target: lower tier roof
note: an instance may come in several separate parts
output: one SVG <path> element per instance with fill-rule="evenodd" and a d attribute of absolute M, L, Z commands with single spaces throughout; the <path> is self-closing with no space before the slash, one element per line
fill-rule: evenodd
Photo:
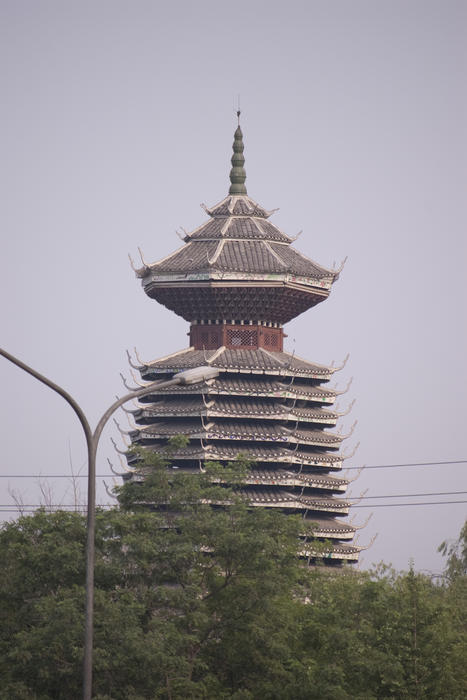
<path fill-rule="evenodd" d="M 190 472 L 204 470 L 208 461 L 231 466 L 238 458 L 251 461 L 252 469 L 236 488 L 253 507 L 263 507 L 300 515 L 315 524 L 312 535 L 318 540 L 334 540 L 335 546 L 325 545 L 325 556 L 334 562 L 357 559 L 359 548 L 341 546 L 340 540 L 351 540 L 356 529 L 335 519 L 349 513 L 351 502 L 341 499 L 349 481 L 329 474 L 341 470 L 346 456 L 338 452 L 344 436 L 325 429 L 335 426 L 340 413 L 322 407 L 332 405 L 339 391 L 323 388 L 336 369 L 311 363 L 288 353 L 259 349 L 236 349 L 221 347 L 215 350 L 184 349 L 164 358 L 135 366 L 146 382 L 169 378 L 180 371 L 208 364 L 217 368 L 221 374 L 215 379 L 193 386 L 179 385 L 158 389 L 142 399 L 131 413 L 138 424 L 129 434 L 134 444 L 145 444 L 150 450 L 167 458 L 167 439 L 173 435 L 186 435 L 190 439 L 187 445 L 169 453 L 170 468 Z M 322 557 L 309 541 L 303 545 L 307 557 Z M 144 479 L 144 473 L 128 471 L 124 479 Z M 135 466 L 139 457 L 128 453 L 128 463 Z M 229 503 L 220 501 L 211 505 L 223 506 Z"/>
<path fill-rule="evenodd" d="M 344 437 L 324 430 L 298 429 L 287 428 L 278 423 L 251 420 L 242 422 L 238 421 L 210 422 L 204 425 L 201 420 L 175 419 L 163 421 L 159 421 L 149 425 L 144 425 L 129 433 L 133 441 L 142 442 L 166 439 L 171 436 L 178 435 L 185 435 L 192 439 L 237 441 L 248 442 L 279 442 L 294 445 L 300 445 L 321 446 L 327 449 L 338 449 Z M 243 449 L 249 449 L 246 445 Z"/>
<path fill-rule="evenodd" d="M 361 547 L 343 544 L 327 546 L 323 548 L 313 548 L 312 544 L 302 548 L 300 552 L 300 557 L 307 559 L 319 560 L 321 559 L 328 560 L 326 559 L 342 560 L 354 562 L 358 562 L 359 553 L 365 548 Z"/>
<path fill-rule="evenodd" d="M 235 495 L 248 503 L 252 507 L 264 507 L 304 513 L 308 516 L 309 520 L 314 521 L 313 513 L 329 513 L 341 515 L 348 515 L 351 502 L 331 496 L 310 495 L 299 492 L 294 492 L 279 488 L 273 489 L 264 489 L 250 488 L 245 483 L 235 489 Z M 232 500 L 227 491 L 225 498 L 219 497 L 206 499 L 201 502 L 215 506 L 228 506 L 232 504 Z M 132 480 L 131 476 L 127 475 L 125 480 Z M 145 477 L 140 474 L 138 481 Z"/>
<path fill-rule="evenodd" d="M 258 464 L 264 463 L 276 465 L 280 468 L 284 464 L 298 465 L 304 468 L 324 468 L 324 470 L 341 470 L 345 457 L 340 454 L 330 454 L 322 452 L 307 452 L 297 449 L 288 449 L 282 446 L 275 445 L 256 447 L 249 447 L 247 454 L 243 446 L 232 444 L 226 444 L 221 446 L 212 444 L 200 445 L 195 444 L 187 447 L 176 449 L 171 455 L 170 459 L 175 464 L 179 463 L 213 461 L 230 462 L 240 458 L 246 458 Z M 166 447 L 161 445 L 151 445 L 148 449 L 163 456 L 167 456 Z M 132 458 L 130 452 L 129 461 L 137 463 L 137 457 Z"/>
<path fill-rule="evenodd" d="M 245 374 L 239 374 L 232 376 L 221 374 L 218 378 L 194 385 L 176 385 L 172 387 L 160 388 L 155 387 L 154 391 L 140 399 L 141 403 L 152 403 L 159 397 L 170 395 L 211 397 L 216 396 L 230 396 L 289 399 L 319 404 L 332 405 L 336 396 L 342 392 L 324 388 L 316 384 L 308 383 L 294 379 L 290 380 L 273 377 L 258 378 L 257 376 Z M 154 379 L 149 379 L 150 382 L 162 378 L 154 374 Z M 141 388 L 148 384 L 140 384 Z M 143 377 L 147 376 L 142 371 Z"/>
<path fill-rule="evenodd" d="M 164 373 L 171 373 L 200 366 L 209 365 L 225 372 L 245 372 L 249 374 L 263 374 L 282 377 L 301 377 L 328 381 L 337 369 L 316 364 L 300 358 L 291 353 L 270 351 L 263 348 L 253 349 L 233 349 L 222 347 L 215 350 L 196 350 L 191 346 L 190 348 L 178 351 L 166 357 L 143 364 L 138 368 L 143 378 L 150 379 Z"/>
<path fill-rule="evenodd" d="M 348 514 L 351 502 L 336 498 L 315 496 L 289 492 L 281 489 L 273 490 L 250 490 L 244 489 L 243 492 L 251 505 L 256 506 L 264 506 L 272 508 L 291 509 L 299 511 L 312 511 L 332 513 Z"/>
<path fill-rule="evenodd" d="M 242 478 L 242 483 L 248 486 L 279 487 L 287 487 L 305 489 L 312 489 L 327 490 L 335 492 L 345 492 L 350 481 L 340 477 L 336 477 L 325 474 L 320 474 L 308 472 L 283 469 L 259 469 L 255 467 L 248 472 L 247 476 Z M 176 465 L 168 466 L 169 469 L 178 470 L 181 472 L 191 474 L 195 473 L 199 474 L 200 468 L 190 468 L 186 466 L 180 467 Z M 147 472 L 144 469 L 129 473 L 131 475 L 124 474 L 119 475 L 125 478 L 134 478 L 137 480 L 142 480 Z M 222 478 L 217 475 L 211 479 L 213 483 L 223 483 Z"/>
<path fill-rule="evenodd" d="M 357 528 L 347 522 L 338 520 L 335 517 L 331 518 L 312 517 L 311 528 L 315 537 L 325 539 L 352 539 L 354 536 Z"/>
<path fill-rule="evenodd" d="M 289 405 L 278 399 L 271 401 L 248 396 L 230 396 L 204 395 L 189 397 L 164 397 L 151 404 L 139 404 L 137 408 L 131 412 L 138 423 L 150 424 L 155 418 L 197 418 L 202 417 L 208 419 L 222 418 L 239 419 L 251 418 L 272 421 L 296 421 L 300 423 L 311 423 L 330 427 L 335 425 L 339 416 L 338 412 L 326 410 L 318 407 L 305 407 L 298 405 Z"/>

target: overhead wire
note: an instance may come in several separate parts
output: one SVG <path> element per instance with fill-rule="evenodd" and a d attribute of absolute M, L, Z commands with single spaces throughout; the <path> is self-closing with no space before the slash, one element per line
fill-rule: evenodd
<path fill-rule="evenodd" d="M 426 502 L 404 503 L 373 504 L 358 504 L 350 506 L 352 509 L 357 508 L 368 508 L 391 507 L 418 506 L 444 505 L 449 504 L 463 504 L 467 503 L 467 500 L 460 500 L 458 501 L 444 501 Z"/>
<path fill-rule="evenodd" d="M 44 504 L 0 504 L 0 512 L 15 512 L 19 511 L 32 512 L 36 509 L 41 507 L 58 510 L 63 509 L 73 509 L 79 512 L 84 508 L 68 505 L 54 505 L 44 506 Z M 437 466 L 459 464 L 466 464 L 467 460 L 449 460 L 430 462 L 400 463 L 375 465 L 366 465 L 363 469 L 376 469 L 425 466 Z M 388 494 L 360 497 L 359 501 L 386 498 L 419 498 L 435 496 L 462 495 L 467 493 L 466 491 L 413 493 L 407 494 Z M 353 508 L 401 507 L 408 506 L 421 506 L 455 504 L 467 503 L 464 499 L 454 501 L 442 501 L 406 503 L 364 504 L 359 503 L 351 506 Z M 83 474 L 0 474 L 0 478 L 56 479 L 63 478 L 71 480 L 79 478 L 87 478 L 87 473 Z M 96 507 L 106 508 L 113 507 L 107 503 Z M 110 476 L 107 474 L 99 474 L 96 478 L 104 478 Z M 348 467 L 347 470 L 360 469 L 360 467 Z"/>
<path fill-rule="evenodd" d="M 452 465 L 459 464 L 467 464 L 467 459 L 461 459 L 459 460 L 452 460 L 429 462 L 405 463 L 384 464 L 376 465 L 364 465 L 363 470 L 405 467 L 430 466 Z M 0 478 L 36 478 L 40 479 L 51 478 L 66 478 L 70 479 L 81 478 L 87 478 L 87 473 L 82 474 L 0 474 Z M 362 467 L 345 467 L 346 471 L 351 470 L 362 469 Z M 109 476 L 109 474 L 98 474 L 95 478 L 104 478 Z"/>
<path fill-rule="evenodd" d="M 77 506 L 72 504 L 0 504 L 0 513 L 33 512 L 38 509 L 42 508 L 47 511 L 58 511 L 63 510 L 67 511 L 86 512 L 86 506 Z M 425 501 L 415 502 L 364 504 L 359 503 L 351 506 L 352 509 L 357 508 L 374 508 L 416 506 L 429 506 L 453 504 L 466 504 L 467 500 L 452 500 L 448 501 L 435 501 L 427 502 Z M 109 509 L 115 507 L 111 504 L 98 504 L 95 508 Z M 362 499 L 367 498 L 386 498 L 404 497 L 404 494 L 396 496 L 388 496 L 362 497 Z M 413 497 L 420 497 L 430 495 L 437 495 L 439 494 L 412 494 Z M 455 494 L 457 493 L 462 494 L 467 492 L 449 492 Z M 448 495 L 449 491 L 447 494 L 440 493 L 439 495 Z"/>
<path fill-rule="evenodd" d="M 428 466 L 435 466 L 457 464 L 462 464 L 467 463 L 467 459 L 462 459 L 460 460 L 441 461 L 429 462 L 407 463 L 384 464 L 382 465 L 365 465 L 364 469 L 375 469 L 392 468 L 405 467 Z M 355 469 L 359 469 L 362 467 L 347 467 L 346 469 L 350 470 Z"/>
<path fill-rule="evenodd" d="M 462 495 L 467 493 L 467 491 L 454 491 L 450 492 L 436 492 L 422 493 L 400 494 L 396 494 L 378 495 L 374 496 L 368 495 L 362 496 L 361 499 L 389 498 L 394 498 L 417 497 L 437 496 L 452 495 Z"/>

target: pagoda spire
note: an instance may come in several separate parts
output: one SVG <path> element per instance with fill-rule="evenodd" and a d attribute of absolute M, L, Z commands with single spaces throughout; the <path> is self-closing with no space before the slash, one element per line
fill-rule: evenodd
<path fill-rule="evenodd" d="M 238 125 L 234 135 L 233 151 L 233 155 L 231 159 L 232 168 L 230 172 L 230 180 L 231 184 L 229 190 L 229 194 L 234 195 L 247 195 L 246 185 L 245 187 L 246 173 L 244 167 L 245 159 L 243 153 L 244 149 L 243 136 L 240 126 L 240 109 L 237 111 Z"/>

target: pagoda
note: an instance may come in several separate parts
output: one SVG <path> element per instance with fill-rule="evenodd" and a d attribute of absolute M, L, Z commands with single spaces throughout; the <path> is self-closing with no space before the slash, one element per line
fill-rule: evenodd
<path fill-rule="evenodd" d="M 217 378 L 198 385 L 178 385 L 150 393 L 131 412 L 135 427 L 127 433 L 133 444 L 142 445 L 164 455 L 168 439 L 175 435 L 186 435 L 188 443 L 171 455 L 171 468 L 197 472 L 209 461 L 227 465 L 243 455 L 252 460 L 253 468 L 240 487 L 252 507 L 279 508 L 282 512 L 300 514 L 312 523 L 314 539 L 326 542 L 323 557 L 326 564 L 333 565 L 357 561 L 360 548 L 352 544 L 356 528 L 346 521 L 351 503 L 343 497 L 350 481 L 339 476 L 346 458 L 339 450 L 345 437 L 333 431 L 341 414 L 333 406 L 339 392 L 327 386 L 337 368 L 312 363 L 284 350 L 284 324 L 327 298 L 340 271 L 325 269 L 293 248 L 293 240 L 268 220 L 272 214 L 247 195 L 243 137 L 239 122 L 234 138 L 229 194 L 211 209 L 203 206 L 209 219 L 184 237 L 182 247 L 161 260 L 135 270 L 146 294 L 190 323 L 190 346 L 157 360 L 130 362 L 139 372 L 144 384 L 168 378 L 183 370 L 207 364 L 220 370 Z M 303 554 L 312 564 L 317 556 L 312 542 L 303 542 Z M 135 478 L 131 453 L 127 455 L 129 469 L 124 478 Z"/>

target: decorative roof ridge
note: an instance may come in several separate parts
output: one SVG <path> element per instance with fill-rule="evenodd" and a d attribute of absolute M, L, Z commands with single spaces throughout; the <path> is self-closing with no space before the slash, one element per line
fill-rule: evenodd
<path fill-rule="evenodd" d="M 272 226 L 283 236 L 289 240 L 285 241 L 273 241 L 284 245 L 290 245 L 295 240 L 283 232 L 279 227 L 269 222 L 267 223 Z M 255 224 L 259 229 L 263 235 L 268 236 L 268 235 L 264 230 L 261 225 L 260 221 L 261 217 L 252 217 Z"/>
<path fill-rule="evenodd" d="M 365 528 L 372 517 L 373 516 L 373 512 L 371 512 L 367 517 L 364 522 L 360 525 L 355 525 L 351 524 L 355 531 L 356 530 L 360 530 Z"/>
<path fill-rule="evenodd" d="M 185 235 L 184 241 L 186 242 L 190 241 L 193 236 L 204 227 L 211 223 L 209 219 L 202 223 L 190 232 Z M 206 210 L 208 214 L 210 213 Z M 215 217 L 210 217 L 213 218 Z"/>
<path fill-rule="evenodd" d="M 145 276 L 148 272 L 149 268 L 143 262 L 143 267 L 137 268 L 130 253 L 128 253 L 128 257 L 129 259 L 130 265 L 137 278 L 140 279 L 144 278 Z"/>
<path fill-rule="evenodd" d="M 340 368 L 335 368 L 315 362 L 311 362 L 295 354 L 295 352 L 291 353 L 283 349 L 282 353 L 287 355 L 291 357 L 291 359 L 296 359 L 307 364 L 307 365 L 311 365 L 320 369 L 327 370 L 331 375 Z"/>
<path fill-rule="evenodd" d="M 211 357 L 211 358 L 206 360 L 207 363 L 210 364 L 220 356 L 226 349 L 226 347 L 224 346 L 220 346 Z"/>
<path fill-rule="evenodd" d="M 332 278 L 333 282 L 337 280 L 339 276 L 339 271 L 333 270 L 323 266 L 318 263 L 303 253 L 295 250 L 295 248 L 292 249 L 297 253 L 304 259 L 311 263 L 317 268 L 329 274 Z M 273 241 L 272 245 L 280 244 L 280 242 Z"/>
<path fill-rule="evenodd" d="M 232 222 L 232 218 L 230 217 L 229 216 L 226 220 L 226 223 L 222 226 L 221 231 L 221 237 L 224 237 L 225 234 L 229 228 Z"/>
<path fill-rule="evenodd" d="M 162 362 L 182 354 L 193 351 L 195 347 L 191 346 L 189 348 L 185 348 L 181 350 L 172 353 L 160 358 L 153 360 L 144 366 L 151 367 L 156 365 L 156 363 Z"/>
<path fill-rule="evenodd" d="M 262 347 L 259 347 L 258 350 L 259 351 L 268 356 L 269 358 L 274 360 L 280 364 L 287 368 L 288 366 L 286 362 L 282 360 L 277 357 L 271 352 Z"/>
<path fill-rule="evenodd" d="M 249 210 L 253 211 L 255 207 L 253 200 L 250 199 L 246 193 L 243 195 L 229 195 L 230 199 L 229 203 L 227 206 L 228 210 L 233 217 L 233 213 L 236 203 L 240 200 L 244 202 Z M 251 203 L 249 202 L 253 202 L 253 206 Z"/>
<path fill-rule="evenodd" d="M 263 244 L 268 250 L 276 259 L 279 263 L 281 265 L 287 270 L 288 266 L 281 258 L 271 247 L 269 241 L 262 239 L 260 239 Z"/>
<path fill-rule="evenodd" d="M 270 243 L 277 243 L 284 246 L 290 244 L 285 241 L 280 242 L 275 240 L 271 238 L 267 239 L 268 238 L 252 237 L 251 238 L 244 236 L 239 237 L 233 236 L 224 236 L 224 239 L 229 242 L 233 241 L 255 243 L 267 242 Z M 190 243 L 207 243 L 220 240 L 220 237 L 207 237 L 205 238 L 198 238 L 191 240 L 190 238 Z M 278 255 L 278 254 L 271 251 L 271 255 Z M 230 219 L 228 220 L 229 225 L 232 223 Z M 276 274 L 284 274 L 282 271 Z M 281 259 L 281 264 L 284 264 L 282 260 Z M 176 252 L 180 252 L 179 248 Z M 146 268 L 142 268 L 143 270 Z"/>
<path fill-rule="evenodd" d="M 228 195 L 211 207 L 207 207 L 205 204 L 201 204 L 201 206 L 206 213 L 212 218 L 217 218 L 213 216 L 212 211 L 217 208 L 222 206 L 222 205 L 227 203 L 228 199 L 230 203 L 231 198 L 231 195 Z"/>
<path fill-rule="evenodd" d="M 187 250 L 187 247 L 191 246 L 193 242 L 190 240 L 185 243 L 177 249 L 160 260 L 156 262 L 146 265 L 146 270 L 152 270 L 176 255 L 183 250 Z"/>
<path fill-rule="evenodd" d="M 261 217 L 253 217 L 252 215 L 251 219 L 252 217 L 253 222 L 258 230 L 260 231 L 260 233 L 266 236 L 265 232 L 260 223 L 259 222 L 259 218 Z"/>
<path fill-rule="evenodd" d="M 288 234 L 283 234 L 281 231 L 281 234 L 289 238 L 289 240 L 290 241 L 285 241 L 275 240 L 271 238 L 269 239 L 273 244 L 278 245 L 285 246 L 289 246 L 293 243 L 293 239 L 290 239 L 291 238 L 286 235 Z M 294 248 L 291 248 L 300 255 L 302 254 L 299 251 Z M 276 230 L 280 231 L 280 228 Z"/>
<path fill-rule="evenodd" d="M 208 262 L 211 266 L 212 265 L 216 262 L 222 251 L 225 243 L 227 239 L 221 238 L 219 242 L 214 255 L 211 259 L 209 258 L 208 257 Z"/>
<path fill-rule="evenodd" d="M 229 194 L 217 203 L 210 207 L 203 205 L 201 205 L 205 212 L 212 218 L 224 218 L 228 215 L 217 215 L 213 212 L 225 204 L 230 212 L 229 203 L 233 208 L 238 201 L 243 201 L 247 207 L 252 211 L 256 208 L 264 211 L 266 215 L 264 218 L 267 219 L 274 213 L 280 209 L 278 207 L 271 210 L 266 209 L 255 200 L 248 195 L 231 195 Z M 257 218 L 263 218 L 262 216 Z"/>

